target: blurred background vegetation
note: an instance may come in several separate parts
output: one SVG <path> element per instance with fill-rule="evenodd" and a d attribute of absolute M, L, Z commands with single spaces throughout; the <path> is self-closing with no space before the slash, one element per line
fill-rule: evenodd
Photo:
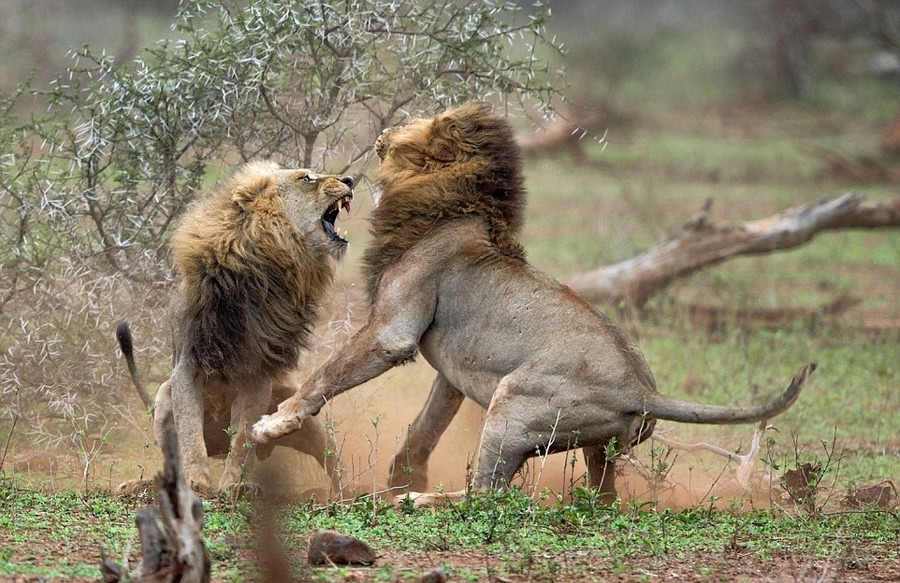
<path fill-rule="evenodd" d="M 220 119 L 217 132 L 196 140 L 196 120 L 177 111 L 203 86 L 200 77 L 178 76 L 198 63 L 190 55 L 166 61 L 180 39 L 203 39 L 199 22 L 219 32 L 216 63 L 230 67 L 228 42 L 242 42 L 214 11 L 185 27 L 174 0 L 7 0 L 0 5 L 0 96 L 6 96 L 0 130 L 2 236 L 10 243 L 0 253 L 0 439 L 10 451 L 64 444 L 81 466 L 106 462 L 92 472 L 114 474 L 102 451 L 114 435 L 121 444 L 147 425 L 118 357 L 113 331 L 118 320 L 132 320 L 140 348 L 139 359 L 157 381 L 168 373 L 169 347 L 163 316 L 170 284 L 165 243 L 170 222 L 197 190 L 209 186 L 241 159 L 262 156 L 365 175 L 369 168 L 364 150 L 381 125 L 402 121 L 404 114 L 425 115 L 458 99 L 524 95 L 508 108 L 523 137 L 564 118 L 581 127 L 576 144 L 540 150 L 527 158 L 529 205 L 524 238 L 531 262 L 559 278 L 627 258 L 663 241 L 712 197 L 715 220 L 737 222 L 766 216 L 797 204 L 858 189 L 873 199 L 898 196 L 889 171 L 867 180 L 838 173 L 820 154 L 825 151 L 887 169 L 900 169 L 897 152 L 884 145 L 900 106 L 900 6 L 887 0 L 551 0 L 544 43 L 531 56 L 526 37 L 511 44 L 510 58 L 534 70 L 534 78 L 515 77 L 515 69 L 493 71 L 490 79 L 448 82 L 442 87 L 385 84 L 360 131 L 361 110 L 352 110 L 312 149 L 309 128 L 319 128 L 300 87 L 295 96 L 284 90 L 291 73 L 281 51 L 303 51 L 284 37 L 274 49 L 262 41 L 254 50 L 277 57 L 275 108 L 226 112 L 222 101 L 192 102 L 201 119 Z M 830 438 L 835 425 L 850 444 L 850 481 L 896 478 L 900 462 L 900 306 L 900 235 L 884 231 L 831 233 L 794 252 L 732 261 L 679 282 L 639 314 L 613 313 L 638 336 L 664 391 L 710 401 L 743 402 L 780 386 L 803 360 L 821 360 L 809 406 L 785 415 L 785 432 L 798 432 L 810 447 Z M 368 184 L 363 179 L 351 219 L 344 219 L 354 253 L 340 272 L 338 296 L 320 333 L 321 346 L 304 361 L 308 368 L 345 338 L 363 314 L 356 291 L 355 261 L 367 238 Z M 348 426 L 367 417 L 382 386 L 412 402 L 406 416 L 386 413 L 380 431 L 400 431 L 424 396 L 428 372 L 410 372 L 415 382 L 393 376 L 351 397 L 339 415 Z M 774 327 L 738 324 L 739 309 L 809 307 L 812 317 Z M 712 330 L 690 320 L 691 305 L 723 307 L 726 318 Z M 145 111 L 140 135 L 124 138 L 133 128 L 105 107 L 116 103 Z M 839 318 L 823 318 L 815 309 L 842 294 L 859 301 Z M 399 51 L 379 64 L 403 65 L 414 82 L 432 78 Z M 167 78 L 183 82 L 169 107 L 158 108 Z M 461 42 L 454 48 L 488 71 L 475 46 Z M 540 12 L 526 2 L 516 17 L 526 23 Z M 106 148 L 113 143 L 151 145 L 157 149 Z M 391 103 L 407 89 L 418 99 Z M 38 194 L 21 206 L 16 192 Z M 718 436 L 739 446 L 741 438 L 726 432 Z M 133 478 L 136 463 L 115 470 Z M 50 219 L 37 226 L 26 218 L 40 215 Z M 453 472 L 463 478 L 464 460 Z"/>

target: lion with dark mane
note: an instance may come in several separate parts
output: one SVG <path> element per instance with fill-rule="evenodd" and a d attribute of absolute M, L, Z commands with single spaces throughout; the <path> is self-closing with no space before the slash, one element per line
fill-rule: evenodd
<path fill-rule="evenodd" d="M 750 423 L 782 413 L 795 401 L 814 364 L 803 366 L 783 394 L 762 405 L 743 407 L 701 405 L 661 395 L 640 349 L 607 317 L 592 308 L 568 288 L 527 264 L 518 237 L 524 204 L 523 176 L 511 125 L 484 104 L 471 104 L 383 132 L 374 146 L 381 163 L 375 176 L 382 190 L 371 220 L 373 239 L 363 258 L 372 310 L 366 324 L 288 400 L 253 426 L 253 438 L 262 443 L 294 431 L 319 411 L 327 400 L 421 354 L 438 371 L 425 407 L 417 417 L 392 462 L 390 486 L 421 492 L 427 489 L 427 460 L 466 396 L 487 410 L 472 485 L 478 489 L 506 487 L 528 456 L 583 447 L 591 485 L 614 497 L 614 460 L 607 457 L 610 445 L 622 451 L 648 438 L 657 419 L 706 424 Z"/>
<path fill-rule="evenodd" d="M 170 307 L 174 342 L 174 368 L 169 380 L 159 388 L 154 406 L 155 430 L 160 444 L 164 418 L 173 413 L 186 478 L 193 489 L 204 494 L 213 492 L 207 456 L 228 454 L 218 490 L 226 490 L 241 485 L 252 461 L 253 444 L 249 440 L 250 425 L 297 389 L 290 379 L 301 351 L 307 347 L 318 307 L 325 298 L 333 279 L 334 261 L 344 257 L 348 243 L 333 226 L 341 209 L 350 207 L 353 181 L 350 177 L 318 174 L 306 169 L 285 169 L 271 161 L 245 164 L 228 183 L 193 204 L 178 222 L 170 243 L 178 282 Z M 264 458 L 274 445 L 284 445 L 315 456 L 323 467 L 330 466 L 325 456 L 326 434 L 321 422 L 314 422 L 295 436 L 286 436 L 258 449 L 257 454 Z M 150 402 L 134 365 L 130 333 L 126 324 L 116 331 L 134 380 L 146 403 Z"/>

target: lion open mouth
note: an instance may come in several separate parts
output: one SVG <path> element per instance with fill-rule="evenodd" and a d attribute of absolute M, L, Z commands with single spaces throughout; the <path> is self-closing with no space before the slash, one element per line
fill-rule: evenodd
<path fill-rule="evenodd" d="M 331 205 L 327 208 L 321 219 L 321 222 L 326 233 L 331 240 L 341 244 L 348 244 L 347 240 L 336 231 L 335 226 L 335 222 L 341 210 L 346 209 L 348 214 L 350 213 L 352 194 L 348 194 L 338 199 Z"/>

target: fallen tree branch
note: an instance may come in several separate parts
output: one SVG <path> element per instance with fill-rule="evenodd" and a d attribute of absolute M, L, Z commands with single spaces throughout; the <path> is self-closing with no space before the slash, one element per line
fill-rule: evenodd
<path fill-rule="evenodd" d="M 679 278 L 739 255 L 760 254 L 797 247 L 811 241 L 817 233 L 826 230 L 888 228 L 900 226 L 900 198 L 881 201 L 869 201 L 860 193 L 848 193 L 836 199 L 819 201 L 795 207 L 770 217 L 734 226 L 711 223 L 707 220 L 712 203 L 709 199 L 700 211 L 671 239 L 631 259 L 568 278 L 566 283 L 589 302 L 597 304 L 618 304 L 624 302 L 636 308 L 642 307 L 649 298 Z"/>
<path fill-rule="evenodd" d="M 654 435 L 650 438 L 670 448 L 685 451 L 707 451 L 726 458 L 737 462 L 737 466 L 734 470 L 737 482 L 744 492 L 751 491 L 751 478 L 754 472 L 759 455 L 763 436 L 768 427 L 767 420 L 758 423 L 751 438 L 751 444 L 748 452 L 742 455 L 711 444 L 703 442 L 692 444 L 684 444 L 672 441 L 660 435 Z"/>

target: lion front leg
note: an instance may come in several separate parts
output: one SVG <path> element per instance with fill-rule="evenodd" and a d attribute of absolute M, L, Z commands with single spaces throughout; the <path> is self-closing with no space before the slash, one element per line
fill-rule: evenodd
<path fill-rule="evenodd" d="M 374 308 L 369 321 L 336 355 L 317 370 L 298 393 L 279 404 L 277 411 L 271 415 L 265 415 L 252 427 L 252 439 L 258 443 L 265 443 L 297 430 L 304 419 L 317 414 L 328 400 L 381 374 L 394 366 L 410 361 L 416 355 L 418 338 L 430 321 L 430 315 L 422 316 L 421 311 L 411 310 L 396 318 L 389 314 L 377 314 Z"/>
<path fill-rule="evenodd" d="M 406 439 L 394 455 L 390 465 L 389 476 L 389 488 L 401 488 L 415 492 L 427 491 L 428 461 L 440 438 L 458 411 L 464 399 L 464 395 L 445 378 L 440 372 L 434 380 L 430 394 L 425 406 L 410 426 Z"/>
<path fill-rule="evenodd" d="M 209 466 L 203 432 L 204 413 L 203 390 L 203 383 L 200 377 L 201 373 L 192 365 L 180 360 L 176 364 L 169 382 L 172 409 L 185 476 L 192 490 L 202 495 L 210 495 L 212 487 Z M 165 420 L 160 414 L 159 419 Z"/>
<path fill-rule="evenodd" d="M 244 387 L 239 390 L 236 398 L 231 408 L 231 434 L 230 448 L 225 461 L 225 468 L 219 483 L 219 491 L 228 491 L 243 484 L 254 460 L 253 443 L 250 439 L 250 427 L 266 412 L 271 398 L 273 385 L 271 380 L 266 380 L 258 387 Z"/>

